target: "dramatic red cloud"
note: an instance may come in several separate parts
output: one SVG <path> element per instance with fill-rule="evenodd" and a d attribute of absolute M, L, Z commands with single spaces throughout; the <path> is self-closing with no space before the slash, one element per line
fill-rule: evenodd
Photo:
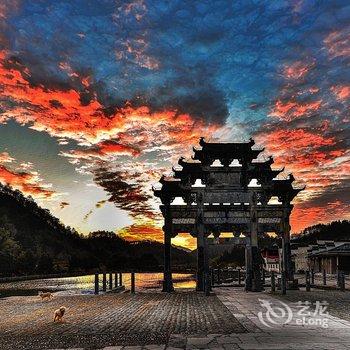
<path fill-rule="evenodd" d="M 276 117 L 282 120 L 289 121 L 299 117 L 306 116 L 319 110 L 322 103 L 321 99 L 316 101 L 311 102 L 307 102 L 303 103 L 291 100 L 287 101 L 277 100 L 273 109 L 270 113 L 270 116 Z"/>
<path fill-rule="evenodd" d="M 316 130 L 313 132 L 301 128 L 297 129 L 279 129 L 270 131 L 257 135 L 257 139 L 265 144 L 268 150 L 273 154 L 279 156 L 279 158 L 284 157 L 280 160 L 289 163 L 293 162 L 293 160 L 298 159 L 303 160 L 303 164 L 316 164 L 319 159 L 323 161 L 330 155 L 319 151 L 320 147 L 334 145 L 337 141 L 332 137 L 327 137 L 322 135 Z"/>
<path fill-rule="evenodd" d="M 270 131 L 260 132 L 255 138 L 266 146 L 266 150 L 274 156 L 276 166 L 286 166 L 287 170 L 293 172 L 296 179 L 306 183 L 307 187 L 305 191 L 301 192 L 296 199 L 297 204 L 295 208 L 291 219 L 292 231 L 297 232 L 309 225 L 331 220 L 335 217 L 343 217 L 347 212 L 345 204 L 339 201 L 333 202 L 327 205 L 321 203 L 317 208 L 314 203 L 319 196 L 331 191 L 350 179 L 349 159 L 350 155 L 344 145 L 339 144 L 339 140 L 331 136 L 327 136 L 327 132 L 330 127 L 329 121 L 326 121 L 318 127 L 310 128 L 307 127 L 294 129 L 286 124 L 283 129 L 270 126 Z"/>
<path fill-rule="evenodd" d="M 168 141 L 190 144 L 205 132 L 205 134 L 212 132 L 217 128 L 211 126 L 207 127 L 203 121 L 194 120 L 188 115 L 180 115 L 174 110 L 167 110 L 159 112 L 153 112 L 146 106 L 135 108 L 128 104 L 123 108 L 118 109 L 111 115 L 105 115 L 103 108 L 94 95 L 88 104 L 82 103 L 80 93 L 72 89 L 67 91 L 55 90 L 50 90 L 42 86 L 31 86 L 27 79 L 31 74 L 26 68 L 20 67 L 13 68 L 14 63 L 6 59 L 6 54 L 3 50 L 0 55 L 0 84 L 3 89 L 0 102 L 6 111 L 0 118 L 0 123 L 12 118 L 22 124 L 31 124 L 34 129 L 47 132 L 54 137 L 75 139 L 83 144 L 98 144 L 92 153 L 103 154 L 126 152 L 131 151 L 134 156 L 138 152 L 136 147 L 132 150 L 134 143 L 141 149 L 159 145 L 159 136 Z M 107 142 L 112 138 L 117 138 L 117 142 Z M 7 102 L 16 101 L 15 106 Z"/>
<path fill-rule="evenodd" d="M 61 155 L 78 160 L 86 160 L 95 158 L 104 159 L 110 155 L 121 155 L 138 156 L 140 153 L 140 151 L 129 146 L 124 145 L 113 141 L 108 140 L 98 143 L 92 147 L 87 148 L 82 150 L 73 150 L 69 152 L 62 152 Z"/>
<path fill-rule="evenodd" d="M 33 128 L 49 132 L 53 136 L 67 137 L 78 140 L 89 140 L 93 141 L 112 129 L 116 128 L 122 118 L 121 114 L 112 119 L 108 118 L 103 114 L 101 105 L 96 99 L 92 99 L 89 104 L 85 105 L 81 103 L 80 96 L 78 92 L 74 90 L 65 91 L 49 90 L 41 86 L 33 87 L 22 75 L 31 73 L 24 69 L 22 74 L 19 70 L 5 67 L 9 62 L 5 60 L 6 52 L 0 53 L 0 83 L 3 89 L 1 96 L 1 104 L 5 105 L 8 100 L 16 101 L 16 107 L 5 109 L 9 110 L 3 114 L 0 121 L 4 122 L 9 118 L 14 118 L 21 124 L 33 123 Z"/>
<path fill-rule="evenodd" d="M 307 130 L 301 129 L 283 130 L 285 129 L 273 130 L 258 134 L 256 138 L 265 144 L 268 152 L 274 155 L 276 166 L 286 166 L 287 170 L 293 172 L 296 179 L 306 183 L 306 190 L 302 191 L 295 200 L 296 205 L 291 218 L 292 232 L 298 232 L 308 226 L 321 222 L 326 222 L 338 217 L 343 218 L 349 211 L 345 204 L 339 201 L 335 201 L 325 205 L 324 202 L 315 207 L 315 203 L 320 196 L 335 189 L 350 178 L 349 152 L 344 147 L 338 146 L 335 138 L 326 136 L 320 133 L 321 129 Z"/>
<path fill-rule="evenodd" d="M 331 60 L 338 58 L 340 66 L 343 58 L 349 56 L 350 52 L 349 29 L 328 34 L 323 42 L 327 52 L 326 64 L 317 57 L 310 57 L 309 51 L 303 53 L 302 58 L 291 64 L 284 64 L 282 68 L 284 83 L 278 93 L 269 113 L 270 121 L 263 126 L 256 136 L 256 140 L 263 144 L 268 152 L 273 155 L 277 166 L 285 166 L 287 172 L 293 172 L 296 179 L 306 184 L 306 190 L 302 191 L 295 199 L 296 204 L 291 219 L 292 231 L 297 232 L 310 225 L 330 221 L 336 218 L 344 218 L 348 215 L 349 209 L 344 200 L 347 189 L 345 184 L 350 180 L 349 164 L 350 160 L 350 153 L 346 146 L 344 138 L 338 135 L 345 133 L 347 114 L 343 106 L 350 100 L 350 86 L 326 80 L 322 78 L 327 73 L 327 69 L 334 69 Z"/>
<path fill-rule="evenodd" d="M 51 190 L 46 186 L 42 184 L 36 172 L 31 172 L 33 173 L 16 171 L 7 169 L 5 166 L 0 164 L 0 182 L 9 185 L 14 188 L 19 190 L 28 195 L 38 198 L 49 198 L 51 197 L 56 193 L 52 190 Z"/>
<path fill-rule="evenodd" d="M 103 107 L 92 92 L 89 77 L 81 77 L 64 61 L 59 65 L 72 79 L 79 80 L 82 91 L 72 89 L 68 90 L 50 89 L 40 85 L 35 87 L 29 83 L 31 73 L 28 69 L 6 58 L 6 52 L 2 52 L 0 59 L 0 84 L 3 89 L 0 100 L 0 104 L 6 112 L 0 118 L 0 124 L 11 118 L 22 124 L 27 124 L 35 130 L 44 131 L 57 138 L 60 144 L 67 144 L 67 139 L 77 140 L 80 147 L 60 153 L 72 162 L 78 166 L 77 170 L 86 173 L 92 171 L 96 183 L 106 190 L 110 196 L 108 200 L 129 213 L 136 223 L 122 230 L 121 234 L 129 239 L 162 239 L 161 229 L 155 221 L 160 215 L 151 190 L 151 183 L 158 181 L 164 169 L 164 161 L 174 162 L 197 142 L 201 136 L 209 136 L 218 129 L 220 125 L 209 125 L 202 120 L 196 119 L 187 114 L 180 114 L 175 110 L 152 111 L 148 106 L 135 107 L 128 103 L 123 107 L 106 114 Z M 8 182 L 27 193 L 41 190 L 43 196 L 50 197 L 51 191 L 34 184 L 30 173 L 16 179 L 15 172 L 11 176 L 7 173 Z M 85 88 L 89 92 L 90 100 L 83 102 L 81 95 Z M 147 163 L 148 154 L 152 155 L 153 161 Z M 141 161 L 137 161 L 137 157 L 146 157 Z M 117 158 L 123 156 L 123 161 L 119 162 Z M 116 167 L 110 167 L 115 163 Z M 59 205 L 63 208 L 67 205 Z"/>

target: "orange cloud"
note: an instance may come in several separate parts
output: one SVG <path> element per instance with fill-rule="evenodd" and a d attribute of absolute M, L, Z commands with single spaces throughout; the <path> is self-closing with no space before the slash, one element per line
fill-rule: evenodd
<path fill-rule="evenodd" d="M 107 140 L 99 143 L 91 147 L 81 150 L 73 150 L 69 152 L 62 152 L 61 155 L 78 160 L 87 160 L 95 158 L 104 159 L 111 155 L 115 156 L 117 155 L 121 155 L 138 156 L 140 153 L 140 151 L 136 149 L 126 145 L 121 144 L 117 142 L 111 140 Z"/>
<path fill-rule="evenodd" d="M 156 226 L 151 222 L 143 222 L 141 223 L 135 223 L 129 226 L 124 227 L 117 232 L 118 235 L 124 239 L 129 241 L 142 240 L 153 240 L 161 242 L 165 241 L 164 240 L 162 227 Z"/>
<path fill-rule="evenodd" d="M 176 110 L 166 110 L 155 113 L 145 106 L 135 108 L 128 104 L 109 115 L 105 115 L 103 106 L 99 102 L 94 94 L 88 104 L 82 103 L 80 93 L 73 89 L 65 91 L 48 89 L 41 86 L 33 86 L 25 79 L 31 74 L 25 68 L 16 66 L 6 59 L 6 52 L 2 51 L 0 55 L 0 84 L 3 90 L 1 96 L 0 103 L 5 111 L 0 118 L 0 124 L 11 118 L 22 124 L 30 124 L 33 129 L 47 132 L 51 135 L 63 139 L 75 139 L 83 144 L 94 145 L 98 144 L 96 153 L 109 154 L 130 150 L 134 156 L 138 149 L 145 150 L 160 146 L 160 136 L 170 144 L 175 139 L 181 144 L 190 144 L 197 140 L 201 135 L 211 133 L 216 130 L 217 126 L 207 126 L 203 121 L 195 120 L 190 116 L 186 114 L 179 115 Z M 107 143 L 109 139 L 117 139 L 118 142 Z M 9 102 L 10 101 L 16 102 L 15 106 Z M 137 147 L 133 147 L 136 142 Z"/>
<path fill-rule="evenodd" d="M 19 190 L 28 195 L 38 198 L 48 198 L 52 197 L 55 193 L 53 190 L 49 189 L 47 185 L 46 186 L 41 183 L 41 181 L 36 173 L 20 172 L 7 169 L 4 165 L 0 165 L 0 182 L 9 185 L 14 188 Z"/>
<path fill-rule="evenodd" d="M 297 61 L 293 63 L 284 67 L 284 71 L 283 72 L 285 77 L 288 79 L 296 80 L 301 78 L 305 76 L 313 66 L 313 63 L 306 63 L 302 61 Z"/>
<path fill-rule="evenodd" d="M 348 57 L 350 54 L 350 42 L 349 29 L 345 29 L 341 31 L 335 31 L 331 33 L 324 39 L 324 43 L 328 51 L 329 56 L 332 60 L 334 58 L 343 56 L 344 57 Z"/>
<path fill-rule="evenodd" d="M 306 206 L 296 205 L 291 215 L 291 224 L 293 232 L 300 232 L 306 227 L 320 223 L 326 223 L 332 221 L 337 218 L 350 219 L 350 206 L 345 204 L 340 201 L 334 201 L 327 204 L 323 206 L 318 206 L 310 207 Z"/>
<path fill-rule="evenodd" d="M 281 120 L 290 121 L 296 118 L 309 115 L 311 113 L 313 113 L 319 109 L 323 101 L 320 100 L 312 102 L 308 102 L 302 103 L 292 100 L 288 101 L 283 101 L 279 99 L 275 103 L 273 110 L 270 112 L 270 116 L 276 117 Z"/>
<path fill-rule="evenodd" d="M 256 135 L 257 141 L 266 145 L 266 150 L 275 156 L 275 165 L 280 166 L 286 166 L 288 171 L 292 171 L 296 178 L 306 183 L 307 187 L 296 199 L 296 203 L 306 202 L 329 191 L 331 187 L 335 187 L 350 179 L 348 161 L 349 163 L 350 153 L 343 146 L 339 146 L 335 138 L 322 135 L 319 129 L 309 130 L 300 128 L 298 129 L 278 129 L 280 130 L 273 129 L 267 132 L 262 132 Z"/>
<path fill-rule="evenodd" d="M 2 152 L 4 153 L 0 153 L 0 183 L 2 183 L 10 186 L 36 198 L 48 199 L 56 195 L 56 192 L 51 189 L 51 185 L 47 184 L 43 184 L 42 180 L 39 175 L 36 171 L 31 171 L 32 163 L 22 163 L 19 165 L 20 169 L 14 169 L 16 160 L 12 157 L 6 152 Z M 10 163 L 13 165 L 11 169 L 3 164 Z"/>
<path fill-rule="evenodd" d="M 350 97 L 350 86 L 347 86 L 341 85 L 339 86 L 333 86 L 332 85 L 331 90 L 336 97 L 338 101 L 345 101 L 349 99 Z"/>

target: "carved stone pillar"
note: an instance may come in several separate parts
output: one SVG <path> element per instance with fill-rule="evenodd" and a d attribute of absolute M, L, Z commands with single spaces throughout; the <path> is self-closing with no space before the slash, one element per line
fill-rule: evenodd
<path fill-rule="evenodd" d="M 200 230 L 197 230 L 197 269 L 196 290 L 199 291 L 204 291 L 204 287 L 203 283 L 204 277 L 205 254 L 204 249 L 204 232 Z"/>
<path fill-rule="evenodd" d="M 197 280 L 196 291 L 204 291 L 205 289 L 204 283 L 205 279 L 205 274 L 207 270 L 209 271 L 208 261 L 208 257 L 206 239 L 204 231 L 203 206 L 202 200 L 203 196 L 200 192 L 197 195 L 197 205 L 198 207 L 196 223 L 197 239 Z"/>
<path fill-rule="evenodd" d="M 258 245 L 258 228 L 257 205 L 257 200 L 256 195 L 257 194 L 253 193 L 251 201 L 250 211 L 251 229 L 250 241 L 251 243 L 252 268 L 252 290 L 257 292 L 262 291 L 261 274 L 261 259 L 259 250 Z"/>
<path fill-rule="evenodd" d="M 164 219 L 165 223 L 163 227 L 164 235 L 164 269 L 163 288 L 162 292 L 170 292 L 174 291 L 172 279 L 171 264 L 171 220 L 170 216 L 169 209 L 167 206 L 164 210 L 163 215 L 164 213 Z"/>
<path fill-rule="evenodd" d="M 290 206 L 286 205 L 283 211 L 284 211 L 282 229 L 282 252 L 283 264 L 286 276 L 286 280 L 289 281 L 294 281 L 294 272 L 291 255 L 290 234 L 290 228 L 289 217 L 291 210 Z"/>
<path fill-rule="evenodd" d="M 204 290 L 207 296 L 208 295 L 210 294 L 210 282 L 211 284 L 210 277 L 209 256 L 208 243 L 206 233 L 205 235 L 204 233 Z"/>
<path fill-rule="evenodd" d="M 253 273 L 252 268 L 253 270 L 252 263 L 252 250 L 250 238 L 247 233 L 246 237 L 245 254 L 245 265 L 246 269 L 245 284 L 245 291 L 251 291 L 252 289 L 252 279 Z"/>

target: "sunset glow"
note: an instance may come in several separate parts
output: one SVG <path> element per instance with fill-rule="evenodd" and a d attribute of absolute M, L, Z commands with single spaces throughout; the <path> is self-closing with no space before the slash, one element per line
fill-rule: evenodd
<path fill-rule="evenodd" d="M 265 1 L 243 5 L 239 2 L 225 1 L 195 5 L 190 1 L 160 5 L 157 1 L 87 2 L 78 0 L 73 2 L 55 1 L 5 1 L 0 6 L 1 29 L 0 40 L 0 182 L 8 184 L 32 197 L 66 224 L 83 233 L 98 229 L 113 230 L 129 241 L 142 239 L 162 241 L 162 217 L 150 187 L 177 162 L 179 156 L 190 156 L 192 147 L 203 136 L 233 141 L 247 140 L 252 137 L 265 148 L 265 156 L 274 155 L 274 167 L 285 166 L 285 175 L 292 171 L 296 179 L 307 186 L 295 202 L 295 209 L 291 218 L 292 232 L 297 233 L 309 225 L 340 219 L 350 219 L 349 188 L 350 172 L 349 127 L 350 78 L 349 73 L 350 43 L 345 1 L 335 1 L 338 5 L 305 1 L 269 2 Z M 173 240 L 173 244 L 194 248 L 194 240 L 188 235 L 182 235 Z"/>

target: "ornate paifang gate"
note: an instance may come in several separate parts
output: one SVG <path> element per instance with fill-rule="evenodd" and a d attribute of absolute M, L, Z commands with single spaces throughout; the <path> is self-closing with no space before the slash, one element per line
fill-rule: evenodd
<path fill-rule="evenodd" d="M 274 178 L 284 169 L 273 170 L 271 166 L 273 162 L 272 156 L 265 162 L 260 162 L 255 159 L 265 149 L 253 149 L 254 142 L 251 138 L 249 142 L 239 143 L 221 143 L 207 142 L 202 137 L 199 143 L 201 147 L 193 147 L 194 153 L 191 159 L 187 160 L 183 158 L 179 159 L 180 168 L 173 168 L 174 175 L 170 177 L 163 176 L 160 180 L 161 188 L 153 188 L 154 194 L 161 199 L 162 204 L 160 208 L 164 218 L 164 272 L 163 291 L 169 292 L 173 290 L 171 267 L 171 239 L 179 233 L 188 233 L 197 238 L 197 290 L 204 291 L 205 281 L 208 281 L 209 269 L 207 247 L 207 237 L 212 233 L 216 238 L 223 232 L 233 232 L 236 237 L 242 233 L 247 237 L 246 244 L 246 279 L 245 288 L 249 291 L 258 291 L 262 290 L 260 273 L 261 269 L 258 247 L 258 234 L 264 232 L 275 232 L 282 238 L 283 256 L 283 267 L 287 281 L 294 281 L 291 261 L 289 216 L 293 207 L 290 201 L 304 188 L 295 188 L 291 185 L 295 178 L 290 174 L 288 179 L 280 180 Z M 171 204 L 176 197 L 181 197 L 187 205 L 175 205 Z M 278 197 L 280 204 L 267 204 L 272 197 Z M 248 185 L 252 179 L 257 179 L 257 185 L 253 187 Z M 219 160 L 222 166 L 213 166 L 214 160 Z M 239 165 L 230 165 L 234 160 L 239 160 Z M 201 180 L 202 185 L 197 186 L 197 179 Z"/>

